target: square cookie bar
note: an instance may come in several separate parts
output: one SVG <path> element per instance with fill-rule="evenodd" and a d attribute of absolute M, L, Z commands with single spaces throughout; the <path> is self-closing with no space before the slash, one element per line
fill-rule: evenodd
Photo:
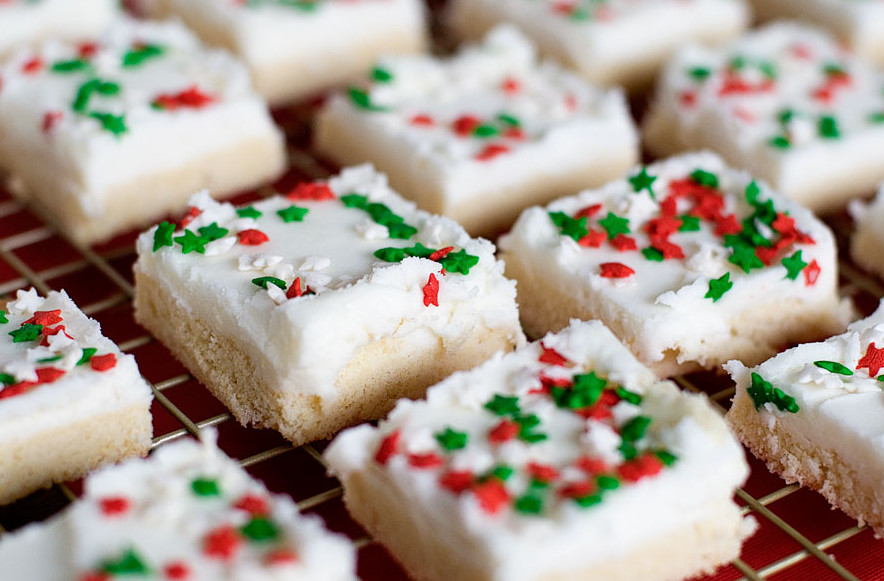
<path fill-rule="evenodd" d="M 82 313 L 64 292 L 51 292 L 45 299 L 32 290 L 19 292 L 0 312 L 0 504 L 9 502 L 52 483 L 75 479 L 100 465 L 118 461 L 129 456 L 147 454 L 151 443 L 152 423 L 149 409 L 152 399 L 151 390 L 139 374 L 134 358 L 124 354 L 109 340 L 101 335 L 99 324 Z"/>
<path fill-rule="evenodd" d="M 189 438 L 163 445 L 146 460 L 131 460 L 88 476 L 83 496 L 52 519 L 0 537 L 0 560 L 4 565 L 4 574 L 16 580 L 65 581 L 104 581 L 138 579 L 164 580 L 293 581 L 355 581 L 355 550 L 347 539 L 327 532 L 318 517 L 301 515 L 290 498 L 270 493 L 214 445 L 214 432 L 204 433 L 201 444 Z"/>
<path fill-rule="evenodd" d="M 746 173 L 729 168 L 714 153 L 688 154 L 633 170 L 629 177 L 554 203 L 526 210 L 509 234 L 499 240 L 507 275 L 516 280 L 522 320 L 527 334 L 534 337 L 565 327 L 571 317 L 603 320 L 642 362 L 662 376 L 687 372 L 699 367 L 711 369 L 732 358 L 759 363 L 791 342 L 842 331 L 850 315 L 849 303 L 838 301 L 836 252 L 832 232 L 808 210 L 781 196 Z"/>
<path fill-rule="evenodd" d="M 98 35 L 113 19 L 118 13 L 117 2 L 113 0 L 5 0 L 0 2 L 0 58 L 21 47 L 36 45 L 50 38 L 57 38 L 72 41 L 84 40 Z"/>
<path fill-rule="evenodd" d="M 80 243 L 93 243 L 135 226 L 145 226 L 172 211 L 181 211 L 194 191 L 210 186 L 220 196 L 273 179 L 285 166 L 285 149 L 282 135 L 272 122 L 265 102 L 253 92 L 245 68 L 226 53 L 204 49 L 193 35 L 179 24 L 119 20 L 97 41 L 80 45 L 48 41 L 38 50 L 20 51 L 0 69 L 0 166 L 14 176 L 20 195 L 34 198 L 47 208 L 65 233 Z"/>
<path fill-rule="evenodd" d="M 600 322 L 574 322 L 569 328 L 513 353 L 495 358 L 472 371 L 455 374 L 428 390 L 426 402 L 402 401 L 378 427 L 364 425 L 342 432 L 324 453 L 332 472 L 342 480 L 345 502 L 352 515 L 393 554 L 415 580 L 440 581 L 452 579 L 521 581 L 607 579 L 675 580 L 709 571 L 738 555 L 742 539 L 752 531 L 753 521 L 744 521 L 731 495 L 748 474 L 743 452 L 723 420 L 703 396 L 684 394 L 670 381 L 657 381 Z"/>
<path fill-rule="evenodd" d="M 523 208 L 602 183 L 621 175 L 638 160 L 637 134 L 621 91 L 601 90 L 550 62 L 538 62 L 533 45 L 513 28 L 499 28 L 490 34 L 482 44 L 469 47 L 447 60 L 426 56 L 382 58 L 365 85 L 331 97 L 316 120 L 316 145 L 319 152 L 342 165 L 371 161 L 390 176 L 391 185 L 426 211 L 445 214 L 461 223 L 472 234 L 490 235 L 510 226 Z"/>
<path fill-rule="evenodd" d="M 523 341 L 515 300 L 514 283 L 504 278 L 490 241 L 470 238 L 454 221 L 419 211 L 388 188 L 384 176 L 365 166 L 346 170 L 327 182 L 303 183 L 286 196 L 276 196 L 243 208 L 215 202 L 206 193 L 194 199 L 192 210 L 183 229 L 165 222 L 143 234 L 137 242 L 135 313 L 137 320 L 154 333 L 243 423 L 273 428 L 297 444 L 328 437 L 347 425 L 384 416 L 399 397 L 421 397 L 427 387 L 456 370 L 472 367 L 500 350 L 509 350 Z"/>
<path fill-rule="evenodd" d="M 745 445 L 773 471 L 789 482 L 797 482 L 819 492 L 832 504 L 863 524 L 869 524 L 878 536 L 884 536 L 884 490 L 880 487 L 884 474 L 884 372 L 884 308 L 880 307 L 869 317 L 851 324 L 845 333 L 818 343 L 806 343 L 786 351 L 755 367 L 747 367 L 737 360 L 725 364 L 737 386 L 733 404 L 725 418 Z"/>
<path fill-rule="evenodd" d="M 739 36 L 748 26 L 751 14 L 744 0 L 452 0 L 449 16 L 450 27 L 456 36 L 476 39 L 500 22 L 511 22 L 524 31 L 540 48 L 542 52 L 577 70 L 592 81 L 606 85 L 623 85 L 631 89 L 639 89 L 650 85 L 660 67 L 678 47 L 694 42 L 710 45 L 718 45 Z"/>
<path fill-rule="evenodd" d="M 884 64 L 884 37 L 881 33 L 884 22 L 884 4 L 875 0 L 750 0 L 757 18 L 764 20 L 783 19 L 800 19 L 828 29 L 838 36 L 839 40 L 861 56 L 878 65 Z"/>
<path fill-rule="evenodd" d="M 244 61 L 250 70 L 256 89 L 274 105 L 305 97 L 361 77 L 370 70 L 375 59 L 384 54 L 414 53 L 424 50 L 428 44 L 426 16 L 422 0 L 150 0 L 147 12 L 160 16 L 180 18 L 207 43 L 228 49 Z"/>
<path fill-rule="evenodd" d="M 693 47 L 684 48 L 666 67 L 642 127 L 646 146 L 656 156 L 698 148 L 712 148 L 733 164 L 769 182 L 778 191 L 821 213 L 843 207 L 850 197 L 871 193 L 884 176 L 884 75 L 850 53 L 822 31 L 794 23 L 776 23 L 756 31 L 725 48 L 716 50 Z"/>
<path fill-rule="evenodd" d="M 858 265 L 884 279 L 884 262 L 881 257 L 884 256 L 884 186 L 881 186 L 873 200 L 866 202 L 858 200 L 852 200 L 848 207 L 849 212 L 855 224 L 850 240 L 850 256 Z"/>

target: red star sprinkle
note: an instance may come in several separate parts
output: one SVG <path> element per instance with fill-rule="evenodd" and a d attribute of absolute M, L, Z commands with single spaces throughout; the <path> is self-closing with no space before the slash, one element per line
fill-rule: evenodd
<path fill-rule="evenodd" d="M 419 454 L 408 454 L 407 459 L 409 466 L 419 469 L 429 469 L 441 466 L 444 462 L 442 457 L 437 454 L 430 452 L 431 453 Z"/>
<path fill-rule="evenodd" d="M 575 466 L 591 475 L 597 475 L 606 473 L 610 471 L 610 468 L 604 460 L 597 458 L 593 458 L 588 456 L 584 456 L 577 460 Z"/>
<path fill-rule="evenodd" d="M 607 235 L 605 233 L 598 230 L 589 230 L 587 234 L 578 240 L 578 245 L 591 248 L 597 248 L 601 246 L 603 242 L 607 239 Z"/>
<path fill-rule="evenodd" d="M 813 259 L 803 271 L 806 286 L 814 286 L 817 281 L 821 271 L 821 268 L 818 263 L 816 259 Z"/>
<path fill-rule="evenodd" d="M 96 42 L 84 42 L 79 45 L 78 46 L 77 50 L 79 58 L 88 59 L 94 56 L 97 52 L 99 47 Z"/>
<path fill-rule="evenodd" d="M 61 310 L 57 309 L 58 310 L 46 311 L 36 311 L 32 317 L 22 323 L 25 324 L 31 324 L 47 326 L 51 326 L 63 322 L 63 318 L 60 316 Z"/>
<path fill-rule="evenodd" d="M 582 498 L 594 493 L 597 489 L 597 486 L 591 482 L 585 481 L 583 482 L 578 482 L 569 484 L 559 489 L 558 494 L 564 498 Z"/>
<path fill-rule="evenodd" d="M 488 161 L 498 156 L 509 152 L 510 150 L 507 146 L 500 144 L 489 144 L 480 151 L 475 157 L 476 160 L 481 161 Z"/>
<path fill-rule="evenodd" d="M 538 359 L 542 363 L 557 366 L 563 366 L 567 365 L 568 361 L 567 359 L 555 350 L 547 347 L 541 344 L 542 352 Z"/>
<path fill-rule="evenodd" d="M 241 498 L 234 504 L 234 508 L 246 511 L 253 516 L 261 516 L 269 514 L 269 506 L 266 498 L 253 494 L 247 494 Z"/>
<path fill-rule="evenodd" d="M 499 422 L 495 427 L 491 429 L 488 435 L 488 441 L 492 444 L 501 444 L 512 440 L 518 436 L 521 428 L 516 422 L 504 419 Z"/>
<path fill-rule="evenodd" d="M 482 483 L 477 484 L 471 488 L 479 503 L 481 509 L 487 513 L 492 514 L 497 514 L 506 506 L 510 499 L 509 495 L 502 482 L 495 478 L 492 478 Z"/>
<path fill-rule="evenodd" d="M 427 127 L 434 126 L 435 122 L 432 117 L 426 114 L 417 114 L 412 116 L 409 122 L 411 125 Z"/>
<path fill-rule="evenodd" d="M 117 360 L 115 353 L 108 353 L 108 354 L 93 356 L 90 360 L 91 368 L 96 371 L 103 372 L 111 369 L 116 366 Z"/>
<path fill-rule="evenodd" d="M 507 127 L 502 133 L 503 137 L 515 140 L 525 140 L 526 136 L 523 129 L 519 127 Z"/>
<path fill-rule="evenodd" d="M 714 234 L 721 237 L 731 234 L 737 234 L 743 230 L 735 215 L 730 214 L 728 215 L 719 217 L 715 221 L 716 224 Z"/>
<path fill-rule="evenodd" d="M 302 290 L 301 281 L 299 277 L 296 277 L 286 292 L 286 298 L 290 299 L 302 296 L 306 292 Z"/>
<path fill-rule="evenodd" d="M 401 434 L 398 430 L 389 434 L 382 440 L 374 458 L 377 463 L 385 466 L 391 457 L 398 453 L 401 438 Z"/>
<path fill-rule="evenodd" d="M 99 500 L 99 506 L 103 515 L 110 517 L 122 515 L 129 511 L 131 507 L 131 502 L 127 498 L 120 496 L 116 496 L 112 497 L 106 497 Z"/>
<path fill-rule="evenodd" d="M 857 369 L 865 367 L 869 370 L 869 375 L 872 377 L 877 377 L 879 371 L 884 365 L 884 348 L 879 349 L 873 341 L 868 347 L 865 355 L 857 362 Z"/>
<path fill-rule="evenodd" d="M 481 120 L 477 117 L 470 115 L 464 115 L 454 120 L 451 125 L 452 131 L 460 137 L 465 137 L 470 136 L 477 126 L 481 125 Z"/>
<path fill-rule="evenodd" d="M 41 126 L 42 133 L 49 133 L 64 117 L 63 111 L 49 111 L 44 114 Z"/>
<path fill-rule="evenodd" d="M 636 482 L 644 478 L 656 475 L 663 469 L 663 462 L 653 454 L 645 454 L 623 464 L 617 468 L 618 474 L 625 480 L 631 482 Z"/>
<path fill-rule="evenodd" d="M 635 274 L 635 271 L 631 268 L 624 264 L 615 262 L 600 263 L 600 276 L 607 278 L 627 278 Z"/>
<path fill-rule="evenodd" d="M 191 575 L 191 569 L 183 562 L 180 561 L 176 562 L 170 563 L 163 568 L 163 573 L 166 578 L 172 580 L 187 580 Z"/>
<path fill-rule="evenodd" d="M 239 244 L 249 246 L 256 246 L 269 241 L 269 238 L 267 234 L 257 229 L 246 229 L 238 233 L 237 236 Z"/>
<path fill-rule="evenodd" d="M 48 367 L 46 368 L 42 368 L 35 370 L 38 377 L 38 383 L 42 384 L 45 383 L 53 383 L 65 375 L 66 371 L 56 368 Z"/>
<path fill-rule="evenodd" d="M 34 74 L 38 72 L 43 68 L 44 64 L 43 60 L 39 57 L 34 57 L 23 64 L 21 69 L 24 74 Z"/>
<path fill-rule="evenodd" d="M 298 556 L 294 551 L 287 549 L 279 549 L 268 552 L 265 558 L 265 562 L 269 565 L 280 566 L 297 562 L 299 560 Z"/>
<path fill-rule="evenodd" d="M 526 466 L 527 473 L 534 479 L 542 483 L 549 483 L 556 480 L 561 476 L 558 470 L 551 466 L 533 462 L 529 462 Z"/>
<path fill-rule="evenodd" d="M 435 275 L 431 273 L 429 276 L 428 281 L 422 288 L 423 296 L 423 302 L 424 306 L 439 306 L 438 299 L 439 283 Z"/>
<path fill-rule="evenodd" d="M 695 105 L 697 101 L 697 95 L 695 91 L 687 90 L 680 93 L 678 99 L 680 104 L 685 107 L 691 107 Z"/>
<path fill-rule="evenodd" d="M 221 526 L 209 532 L 204 539 L 203 550 L 204 554 L 209 557 L 225 560 L 233 559 L 243 543 L 243 540 L 232 526 Z"/>
<path fill-rule="evenodd" d="M 456 494 L 459 494 L 471 488 L 474 480 L 474 475 L 468 471 L 451 471 L 443 475 L 439 480 L 439 484 L 442 488 L 450 491 Z"/>
<path fill-rule="evenodd" d="M 326 183 L 310 182 L 297 184 L 286 196 L 287 199 L 294 201 L 322 201 L 334 199 L 336 195 Z"/>
<path fill-rule="evenodd" d="M 511 94 L 515 94 L 520 92 L 522 87 L 520 82 L 516 79 L 509 77 L 503 81 L 501 85 L 501 89 L 504 93 Z"/>
<path fill-rule="evenodd" d="M 637 248 L 637 244 L 635 239 L 624 234 L 617 234 L 610 242 L 613 247 L 618 251 L 622 252 L 636 250 Z"/>
<path fill-rule="evenodd" d="M 181 226 L 185 227 L 191 223 L 195 218 L 199 216 L 202 212 L 199 208 L 193 207 L 189 207 L 187 214 L 183 218 L 181 222 Z"/>
<path fill-rule="evenodd" d="M 196 109 L 204 108 L 217 100 L 215 97 L 204 92 L 194 85 L 178 93 L 160 94 L 152 101 L 152 105 L 165 110 L 177 110 L 181 108 Z"/>
<path fill-rule="evenodd" d="M 78 581 L 109 581 L 111 578 L 109 574 L 101 572 L 86 572 L 80 577 Z"/>
<path fill-rule="evenodd" d="M 602 204 L 599 203 L 584 207 L 577 211 L 574 216 L 576 220 L 585 217 L 590 218 L 599 212 L 602 208 Z"/>

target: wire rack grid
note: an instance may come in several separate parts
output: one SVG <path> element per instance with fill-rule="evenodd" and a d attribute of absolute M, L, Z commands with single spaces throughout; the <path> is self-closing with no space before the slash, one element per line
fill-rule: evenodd
<path fill-rule="evenodd" d="M 60 234 L 45 208 L 15 198 L 0 186 L 0 299 L 12 295 L 18 289 L 36 287 L 40 293 L 64 289 L 86 314 L 100 321 L 104 334 L 116 342 L 123 351 L 134 355 L 145 378 L 151 386 L 155 399 L 152 409 L 154 433 L 152 449 L 214 425 L 219 430 L 219 446 L 273 491 L 290 495 L 302 511 L 319 514 L 330 529 L 349 536 L 358 548 L 358 573 L 364 581 L 409 581 L 407 576 L 383 548 L 372 540 L 348 515 L 342 501 L 340 484 L 327 474 L 322 457 L 325 441 L 294 448 L 274 432 L 243 427 L 182 367 L 167 349 L 135 323 L 132 314 L 134 243 L 137 232 L 126 233 L 105 244 L 90 248 L 73 243 Z M 736 501 L 760 523 L 757 532 L 745 543 L 741 557 L 700 581 L 770 580 L 775 581 L 840 580 L 884 581 L 884 542 L 874 539 L 872 532 L 831 507 L 816 493 L 785 483 L 748 454 L 752 471 L 746 486 L 736 492 Z M 311 152 L 309 121 L 316 102 L 301 107 L 275 112 L 276 120 L 288 135 L 290 169 L 284 177 L 270 186 L 235 197 L 233 202 L 247 202 L 287 188 L 299 181 L 326 177 L 335 171 Z M 69 482 L 39 492 L 0 509 L 0 537 L 31 522 L 46 519 L 74 500 L 80 492 L 80 482 Z M 835 232 L 841 250 L 841 293 L 852 298 L 860 311 L 869 314 L 884 295 L 884 286 L 851 263 L 845 252 L 852 225 L 844 213 L 825 218 Z M 734 389 L 725 378 L 706 373 L 677 379 L 685 390 L 706 393 L 723 412 L 729 404 Z M 429 0 L 431 7 L 441 4 L 443 0 Z"/>

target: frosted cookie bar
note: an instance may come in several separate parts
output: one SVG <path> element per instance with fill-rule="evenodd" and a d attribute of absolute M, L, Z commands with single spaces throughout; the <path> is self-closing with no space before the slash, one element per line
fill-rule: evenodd
<path fill-rule="evenodd" d="M 196 197 L 184 228 L 164 223 L 141 235 L 137 243 L 135 314 L 233 413 L 241 423 L 274 428 L 296 444 L 327 437 L 349 424 L 383 416 L 399 397 L 421 397 L 428 386 L 455 370 L 472 367 L 499 350 L 509 350 L 523 340 L 516 307 L 514 283 L 505 279 L 490 242 L 471 238 L 453 221 L 419 211 L 388 188 L 384 177 L 367 166 L 349 169 L 327 182 L 303 183 L 286 196 L 278 196 L 241 208 L 215 202 L 207 194 Z"/>
<path fill-rule="evenodd" d="M 578 322 L 517 352 L 494 358 L 472 371 L 455 374 L 428 390 L 426 402 L 401 401 L 387 419 L 376 427 L 365 425 L 345 431 L 335 439 L 325 453 L 331 472 L 342 480 L 345 502 L 352 515 L 393 554 L 413 578 L 431 581 L 454 579 L 505 579 L 509 581 L 608 579 L 674 580 L 710 571 L 738 554 L 742 539 L 753 529 L 732 500 L 733 491 L 748 476 L 743 451 L 704 397 L 681 393 L 671 381 L 660 382 L 626 350 L 600 322 Z"/>
<path fill-rule="evenodd" d="M 99 34 L 111 22 L 118 12 L 117 3 L 113 0 L 5 0 L 0 3 L 0 59 L 19 48 L 38 44 L 50 38 L 57 38 L 72 41 L 84 41 Z"/>
<path fill-rule="evenodd" d="M 271 494 L 214 445 L 214 433 L 204 434 L 202 444 L 188 438 L 162 446 L 146 460 L 133 460 L 98 472 L 86 478 L 84 496 L 46 523 L 38 523 L 0 538 L 0 560 L 4 565 L 4 574 L 15 580 L 36 579 L 43 581 L 90 581 L 138 578 L 172 580 L 289 581 L 355 581 L 355 551 L 350 541 L 327 532 L 318 517 L 301 515 L 290 498 Z"/>
<path fill-rule="evenodd" d="M 854 221 L 855 225 L 850 237 L 850 256 L 861 267 L 884 278 L 884 263 L 881 259 L 884 248 L 884 187 L 880 187 L 874 199 L 868 202 L 853 199 L 848 206 L 848 210 Z"/>
<path fill-rule="evenodd" d="M 530 42 L 512 28 L 499 28 L 490 34 L 482 44 L 469 47 L 447 60 L 424 56 L 382 58 L 365 84 L 330 98 L 316 120 L 316 146 L 320 153 L 342 165 L 371 161 L 390 176 L 391 184 L 425 210 L 446 215 L 460 222 L 472 234 L 490 235 L 509 226 L 525 206 L 544 202 L 619 177 L 638 160 L 637 136 L 624 98 L 620 90 L 601 90 L 552 63 L 539 61 Z"/>
<path fill-rule="evenodd" d="M 9 502 L 52 483 L 78 478 L 96 467 L 134 455 L 146 455 L 151 444 L 152 422 L 149 410 L 152 399 L 150 388 L 140 376 L 133 357 L 122 353 L 111 341 L 101 335 L 99 324 L 82 313 L 64 292 L 51 292 L 45 299 L 32 290 L 18 291 L 17 298 L 7 303 L 0 312 L 0 504 Z"/>
<path fill-rule="evenodd" d="M 741 167 L 770 183 L 775 189 L 814 210 L 824 212 L 842 207 L 850 197 L 872 192 L 884 175 L 884 76 L 834 42 L 822 31 L 792 23 L 777 23 L 752 33 L 724 49 L 714 50 L 691 47 L 685 49 L 667 65 L 643 126 L 645 144 L 654 155 L 665 155 L 686 149 L 709 147 L 718 152 L 733 165 Z"/>
<path fill-rule="evenodd" d="M 221 196 L 273 179 L 284 167 L 285 153 L 282 134 L 273 124 L 265 103 L 252 91 L 246 70 L 226 53 L 204 49 L 182 25 L 119 20 L 95 42 L 86 44 L 46 43 L 39 49 L 20 51 L 0 69 L 0 166 L 15 176 L 18 194 L 41 201 L 67 235 L 82 243 L 95 242 L 137 225 L 144 225 L 183 208 L 192 192 L 208 186 Z"/>
<path fill-rule="evenodd" d="M 476 39 L 500 22 L 511 22 L 524 31 L 540 48 L 542 52 L 577 70 L 592 81 L 607 85 L 623 85 L 634 90 L 650 85 L 659 68 L 677 48 L 693 42 L 716 46 L 737 37 L 749 26 L 750 14 L 747 3 L 743 0 L 452 0 L 449 15 L 450 27 L 456 36 Z"/>
<path fill-rule="evenodd" d="M 884 493 L 880 486 L 884 473 L 884 451 L 882 447 L 884 408 L 884 372 L 884 309 L 880 308 L 869 317 L 851 324 L 846 333 L 828 339 L 823 342 L 803 344 L 782 353 L 756 367 L 748 368 L 737 360 L 725 364 L 737 386 L 733 404 L 727 415 L 728 422 L 745 445 L 773 471 L 789 482 L 798 482 L 821 493 L 829 502 L 863 524 L 869 524 L 879 537 L 884 535 Z"/>
<path fill-rule="evenodd" d="M 712 153 L 688 154 L 631 171 L 627 178 L 524 212 L 510 233 L 499 240 L 507 275 L 516 280 L 522 320 L 527 334 L 534 337 L 565 327 L 571 317 L 603 320 L 642 362 L 664 377 L 700 367 L 712 369 L 731 358 L 760 362 L 790 342 L 842 331 L 850 315 L 849 305 L 838 300 L 836 251 L 831 231 L 803 207 L 783 197 L 744 172 L 732 169 Z"/>
<path fill-rule="evenodd" d="M 884 5 L 875 0 L 751 0 L 755 14 L 761 19 L 793 18 L 807 21 L 828 29 L 854 51 L 866 59 L 879 65 L 884 64 L 884 37 L 880 34 L 884 23 Z"/>
<path fill-rule="evenodd" d="M 374 61 L 382 54 L 414 53 L 424 50 L 428 43 L 425 9 L 421 0 L 251 0 L 247 1 L 221 0 L 151 0 L 147 11 L 155 15 L 180 18 L 207 43 L 228 49 L 242 59 L 250 70 L 256 89 L 274 105 L 305 97 L 361 77 L 370 70 Z"/>

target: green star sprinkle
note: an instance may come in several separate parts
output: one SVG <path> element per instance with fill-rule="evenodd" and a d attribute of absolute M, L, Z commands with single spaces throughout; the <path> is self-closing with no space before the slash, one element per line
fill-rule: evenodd
<path fill-rule="evenodd" d="M 679 232 L 692 232 L 700 230 L 700 217 L 686 214 L 679 217 L 681 224 L 679 228 Z"/>
<path fill-rule="evenodd" d="M 518 498 L 513 505 L 516 511 L 525 514 L 540 514 L 543 509 L 543 501 L 539 496 L 529 493 Z"/>
<path fill-rule="evenodd" d="M 302 221 L 309 211 L 309 209 L 293 205 L 286 208 L 278 210 L 277 213 L 285 223 L 298 222 Z"/>
<path fill-rule="evenodd" d="M 837 119 L 832 116 L 824 115 L 819 118 L 818 127 L 818 131 L 820 136 L 825 139 L 835 139 L 840 138 L 841 134 L 838 124 Z"/>
<path fill-rule="evenodd" d="M 196 478 L 191 483 L 191 487 L 192 491 L 195 495 L 204 497 L 213 496 L 220 496 L 221 492 L 217 480 L 209 478 Z"/>
<path fill-rule="evenodd" d="M 376 82 L 386 83 L 390 82 L 394 79 L 393 74 L 381 67 L 376 67 L 372 69 L 370 76 Z"/>
<path fill-rule="evenodd" d="M 768 141 L 768 145 L 775 149 L 779 149 L 783 150 L 791 148 L 791 144 L 787 137 L 783 136 L 775 136 Z"/>
<path fill-rule="evenodd" d="M 677 456 L 666 450 L 660 449 L 653 452 L 656 457 L 666 466 L 671 466 L 678 460 Z"/>
<path fill-rule="evenodd" d="M 523 441 L 531 444 L 540 442 L 545 440 L 549 437 L 544 433 L 535 431 L 541 424 L 540 418 L 534 414 L 525 415 L 515 414 L 512 419 L 521 427 L 517 438 Z"/>
<path fill-rule="evenodd" d="M 609 211 L 606 217 L 599 221 L 599 223 L 605 230 L 609 240 L 614 238 L 620 234 L 630 234 L 629 221 L 627 218 L 620 217 Z"/>
<path fill-rule="evenodd" d="M 642 402 L 643 398 L 640 394 L 630 391 L 623 387 L 617 387 L 615 390 L 616 395 L 622 400 L 633 405 L 638 405 Z"/>
<path fill-rule="evenodd" d="M 368 92 L 358 88 L 352 87 L 346 91 L 352 103 L 359 109 L 375 112 L 385 111 L 386 107 L 375 105 L 372 101 Z"/>
<path fill-rule="evenodd" d="M 587 235 L 588 231 L 586 225 L 586 217 L 584 216 L 578 219 L 569 216 L 563 212 L 549 212 L 549 216 L 554 225 L 558 227 L 561 235 L 567 236 L 577 241 Z"/>
<path fill-rule="evenodd" d="M 485 479 L 492 477 L 496 478 L 502 481 L 507 481 L 515 472 L 513 468 L 505 464 L 498 464 L 486 475 Z"/>
<path fill-rule="evenodd" d="M 661 262 L 665 259 L 663 253 L 659 250 L 653 247 L 647 247 L 641 250 L 642 255 L 649 261 Z"/>
<path fill-rule="evenodd" d="M 718 188 L 719 183 L 718 178 L 715 174 L 701 169 L 695 169 L 690 175 L 692 181 L 699 185 L 711 188 Z"/>
<path fill-rule="evenodd" d="M 151 44 L 146 44 L 125 53 L 122 59 L 122 66 L 126 68 L 138 66 L 149 60 L 160 56 L 164 53 L 164 49 L 160 46 Z"/>
<path fill-rule="evenodd" d="M 711 74 L 711 68 L 705 67 L 697 66 L 699 67 L 693 67 L 688 69 L 687 74 L 693 79 L 697 81 L 703 81 L 707 79 Z"/>
<path fill-rule="evenodd" d="M 247 538 L 256 542 L 262 542 L 276 540 L 279 536 L 279 530 L 271 521 L 266 518 L 260 517 L 253 517 L 247 524 L 240 528 L 240 532 Z"/>
<path fill-rule="evenodd" d="M 90 63 L 83 59 L 73 59 L 69 60 L 55 62 L 51 67 L 50 70 L 56 73 L 64 73 L 75 72 L 90 69 L 91 67 Z"/>
<path fill-rule="evenodd" d="M 621 432 L 622 438 L 627 441 L 634 442 L 639 440 L 644 437 L 646 431 L 652 420 L 650 417 L 640 415 L 633 418 L 623 425 Z"/>
<path fill-rule="evenodd" d="M 182 253 L 187 254 L 191 252 L 196 252 L 200 254 L 204 254 L 206 244 L 211 241 L 189 230 L 185 230 L 183 234 L 174 238 L 174 241 L 178 243 L 182 248 Z"/>
<path fill-rule="evenodd" d="M 100 112 L 91 112 L 88 116 L 96 120 L 101 124 L 102 128 L 116 136 L 122 135 L 128 131 L 124 115 L 115 115 L 110 113 Z"/>
<path fill-rule="evenodd" d="M 710 298 L 716 303 L 724 294 L 732 288 L 733 284 L 730 280 L 730 271 L 718 278 L 710 280 L 708 290 L 704 297 L 705 298 Z"/>
<path fill-rule="evenodd" d="M 246 207 L 237 209 L 236 212 L 239 217 L 244 218 L 248 218 L 255 219 L 259 218 L 264 214 L 252 206 L 248 206 Z"/>
<path fill-rule="evenodd" d="M 800 250 L 788 257 L 782 259 L 781 263 L 787 270 L 786 278 L 794 281 L 808 264 L 802 260 L 802 251 Z"/>
<path fill-rule="evenodd" d="M 151 574 L 151 571 L 135 551 L 131 548 L 126 550 L 120 558 L 116 560 L 104 562 L 101 566 L 102 572 L 115 576 L 134 575 L 146 576 Z"/>
<path fill-rule="evenodd" d="M 468 434 L 464 432 L 460 432 L 446 426 L 446 429 L 442 432 L 435 434 L 435 438 L 439 444 L 445 451 L 449 452 L 462 449 L 468 444 Z"/>
<path fill-rule="evenodd" d="M 278 287 L 283 290 L 286 290 L 287 287 L 285 282 L 278 278 L 270 276 L 265 276 L 263 277 L 259 277 L 251 280 L 252 283 L 266 290 L 268 288 L 268 284 L 272 284 Z"/>
<path fill-rule="evenodd" d="M 817 361 L 814 361 L 814 365 L 832 373 L 848 376 L 852 376 L 854 373 L 852 370 L 840 363 L 832 361 L 821 360 Z"/>
<path fill-rule="evenodd" d="M 0 310 L 0 324 L 5 324 L 9 322 L 7 317 L 6 315 L 6 311 Z"/>
<path fill-rule="evenodd" d="M 740 243 L 732 245 L 732 254 L 728 257 L 728 261 L 740 267 L 744 272 L 749 273 L 752 269 L 763 268 L 764 264 L 757 256 L 753 247 L 741 240 Z"/>
<path fill-rule="evenodd" d="M 464 249 L 455 252 L 451 252 L 438 261 L 448 272 L 456 272 L 465 275 L 469 273 L 470 269 L 478 263 L 479 257 L 468 254 Z"/>
<path fill-rule="evenodd" d="M 222 238 L 228 234 L 229 230 L 219 226 L 215 221 L 210 224 L 199 228 L 198 229 L 200 236 L 210 242 Z"/>
<path fill-rule="evenodd" d="M 17 382 L 14 376 L 10 374 L 6 373 L 0 373 L 0 384 L 7 385 L 13 385 Z"/>
<path fill-rule="evenodd" d="M 521 412 L 519 404 L 519 398 L 516 396 L 506 396 L 498 394 L 495 394 L 493 398 L 483 406 L 487 410 L 499 416 L 519 414 Z"/>
<path fill-rule="evenodd" d="M 13 343 L 17 343 L 33 341 L 40 337 L 43 329 L 43 325 L 24 323 L 19 328 L 8 333 L 9 335 L 13 337 Z"/>
<path fill-rule="evenodd" d="M 771 383 L 765 380 L 757 373 L 753 372 L 751 375 L 751 383 L 747 390 L 748 395 L 751 397 L 757 410 L 766 403 L 772 403 L 781 411 L 787 411 L 791 413 L 798 413 L 799 407 L 794 398 L 786 394 L 779 388 L 773 387 Z"/>
<path fill-rule="evenodd" d="M 638 174 L 636 174 L 628 178 L 629 183 L 630 183 L 635 193 L 639 193 L 643 190 L 647 190 L 648 194 L 653 198 L 655 197 L 652 186 L 657 177 L 649 175 L 645 166 L 642 166 Z"/>
<path fill-rule="evenodd" d="M 175 230 L 175 225 L 166 221 L 162 221 L 157 227 L 154 234 L 154 238 L 153 251 L 156 252 L 160 249 L 167 246 L 173 246 L 173 234 Z"/>

